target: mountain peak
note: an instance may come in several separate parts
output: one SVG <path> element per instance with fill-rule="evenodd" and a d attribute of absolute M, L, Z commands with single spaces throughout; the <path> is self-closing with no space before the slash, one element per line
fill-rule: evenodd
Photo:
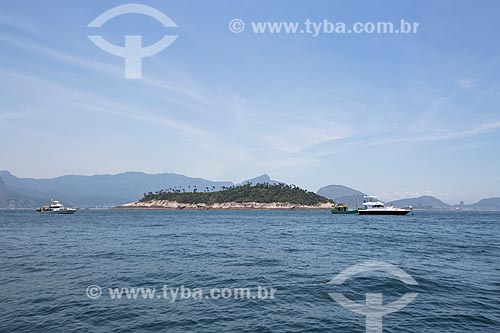
<path fill-rule="evenodd" d="M 268 174 L 263 174 L 261 175 L 251 179 L 246 180 L 241 183 L 241 185 L 250 184 L 262 184 L 266 183 L 273 184 L 277 184 L 281 183 L 281 182 L 274 180 L 272 180 Z"/>

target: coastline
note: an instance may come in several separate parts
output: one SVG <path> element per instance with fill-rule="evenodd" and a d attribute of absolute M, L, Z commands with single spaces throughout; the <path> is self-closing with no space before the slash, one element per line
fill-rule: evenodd
<path fill-rule="evenodd" d="M 140 202 L 134 202 L 115 207 L 112 209 L 127 210 L 324 210 L 331 209 L 332 205 L 331 203 L 324 203 L 316 205 L 306 205 L 286 203 L 276 202 L 270 203 L 248 202 L 241 203 L 233 202 L 216 203 L 214 204 L 198 203 L 194 204 L 190 203 L 180 203 L 175 201 L 161 200 L 152 200 L 154 201 Z"/>

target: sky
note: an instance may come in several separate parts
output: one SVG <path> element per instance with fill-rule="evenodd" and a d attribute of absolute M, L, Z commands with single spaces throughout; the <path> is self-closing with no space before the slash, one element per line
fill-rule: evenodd
<path fill-rule="evenodd" d="M 154 18 L 137 13 L 114 17 L 100 27 L 87 27 L 100 14 L 127 1 L 4 0 L 0 2 L 0 168 L 20 177 L 48 178 L 66 174 L 112 174 L 130 170 L 152 173 L 173 172 L 195 177 L 238 182 L 267 172 L 274 179 L 314 190 L 329 184 L 342 184 L 387 200 L 431 194 L 449 203 L 474 202 L 485 197 L 500 196 L 500 52 L 498 16 L 499 1 L 292 1 L 207 1 L 136 1 L 166 14 L 178 27 L 166 27 Z M 253 33 L 251 22 L 304 22 L 308 19 L 315 22 L 401 22 L 419 22 L 417 34 L 345 34 Z M 124 46 L 125 35 L 141 35 L 143 46 L 154 44 L 167 34 L 178 38 L 162 51 L 142 59 L 142 79 L 124 78 L 124 59 L 101 50 L 87 36 L 100 35 L 112 44 Z M 233 34 L 228 24 L 236 18 L 245 22 L 245 31 Z"/>

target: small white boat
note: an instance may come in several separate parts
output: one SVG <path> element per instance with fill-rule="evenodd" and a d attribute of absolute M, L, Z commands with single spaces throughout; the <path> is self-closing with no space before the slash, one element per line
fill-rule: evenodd
<path fill-rule="evenodd" d="M 76 212 L 76 209 L 72 208 L 67 208 L 62 205 L 59 201 L 55 200 L 51 200 L 51 201 L 50 205 L 46 206 L 39 207 L 36 211 L 43 213 L 64 214 L 72 214 Z"/>
<path fill-rule="evenodd" d="M 380 201 L 375 197 L 371 196 L 364 196 L 365 200 L 363 204 L 364 208 L 358 209 L 358 215 L 406 215 L 412 211 L 412 207 L 410 206 L 403 208 L 398 208 L 391 205 L 386 207 L 385 204 Z"/>

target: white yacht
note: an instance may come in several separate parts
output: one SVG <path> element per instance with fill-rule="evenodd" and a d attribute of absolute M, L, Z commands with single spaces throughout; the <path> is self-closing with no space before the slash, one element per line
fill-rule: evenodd
<path fill-rule="evenodd" d="M 380 201 L 375 197 L 371 196 L 365 196 L 364 199 L 363 208 L 358 209 L 358 214 L 361 215 L 406 215 L 412 211 L 412 207 L 410 206 L 403 208 L 398 208 L 391 205 L 386 207 L 384 203 Z"/>
<path fill-rule="evenodd" d="M 72 208 L 67 208 L 62 205 L 59 201 L 55 200 L 51 200 L 51 204 L 47 206 L 43 206 L 37 209 L 36 211 L 43 213 L 66 214 L 72 214 L 76 212 L 76 209 Z"/>

